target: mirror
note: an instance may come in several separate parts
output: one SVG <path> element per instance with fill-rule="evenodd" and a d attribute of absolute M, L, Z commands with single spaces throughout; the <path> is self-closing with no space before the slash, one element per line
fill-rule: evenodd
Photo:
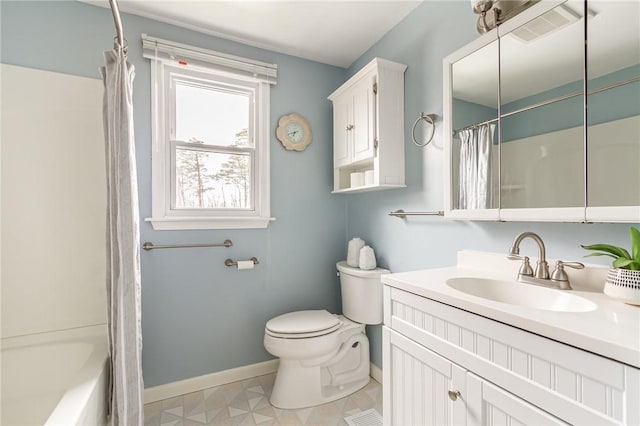
<path fill-rule="evenodd" d="M 636 222 L 640 219 L 640 54 L 640 2 L 621 0 L 569 0 L 553 2 L 540 2 L 444 59 L 446 151 L 450 160 L 445 166 L 446 197 L 445 216 L 456 219 Z M 475 140 L 474 161 L 465 160 L 464 131 L 470 128 L 483 130 L 471 135 Z M 465 186 L 468 169 L 475 178 L 476 185 Z M 469 193 L 477 200 L 465 201 Z M 484 189 L 478 189 L 477 182 L 484 182 Z M 463 168 L 465 161 L 473 166 Z"/>
<path fill-rule="evenodd" d="M 640 12 L 640 2 L 601 0 L 588 2 L 590 17 L 587 24 L 588 109 L 587 120 L 587 206 L 599 207 L 608 206 L 640 206 Z"/>
<path fill-rule="evenodd" d="M 584 177 L 583 154 L 584 88 L 584 40 L 583 1 L 567 1 L 531 20 L 500 37 L 501 155 L 501 208 L 584 207 L 583 185 Z"/>
<path fill-rule="evenodd" d="M 453 63 L 452 69 L 452 125 L 454 129 L 452 143 L 452 170 L 451 177 L 454 189 L 452 201 L 456 209 L 480 209 L 497 208 L 498 204 L 497 190 L 499 177 L 498 164 L 497 133 L 495 129 L 498 117 L 498 41 L 496 40 Z M 484 144 L 476 145 L 477 139 L 484 136 L 478 132 L 478 123 L 485 123 L 487 139 Z M 480 155 L 484 160 L 480 166 L 475 160 L 476 155 Z M 482 153 L 470 152 L 477 146 L 481 147 Z"/>

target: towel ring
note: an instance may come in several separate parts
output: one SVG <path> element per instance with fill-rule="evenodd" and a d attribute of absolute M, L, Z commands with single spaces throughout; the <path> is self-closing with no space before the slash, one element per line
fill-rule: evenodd
<path fill-rule="evenodd" d="M 428 145 L 432 140 L 434 136 L 435 132 L 435 122 L 438 116 L 434 114 L 427 114 L 421 113 L 414 123 L 412 129 L 412 136 L 413 142 L 416 146 L 420 147 L 424 147 Z M 428 139 L 422 144 L 419 143 L 416 138 L 415 132 L 417 125 L 421 120 L 431 124 L 431 133 Z"/>

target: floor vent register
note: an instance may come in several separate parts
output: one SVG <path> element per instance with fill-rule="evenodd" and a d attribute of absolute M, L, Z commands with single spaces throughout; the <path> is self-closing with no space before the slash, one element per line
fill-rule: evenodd
<path fill-rule="evenodd" d="M 370 409 L 360 413 L 350 416 L 344 418 L 345 422 L 350 426 L 382 426 L 383 424 L 381 415 L 374 409 Z"/>

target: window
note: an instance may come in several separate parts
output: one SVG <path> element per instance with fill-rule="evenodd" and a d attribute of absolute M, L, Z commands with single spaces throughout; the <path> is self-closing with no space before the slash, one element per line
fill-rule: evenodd
<path fill-rule="evenodd" d="M 225 84 L 220 81 L 195 80 L 177 70 L 169 72 L 170 103 L 175 108 L 169 119 L 169 141 L 171 145 L 171 210 L 181 214 L 194 211 L 198 215 L 202 210 L 239 211 L 251 211 L 253 207 L 253 173 L 255 156 L 253 116 L 251 107 L 254 103 L 255 91 L 247 87 Z"/>
<path fill-rule="evenodd" d="M 194 229 L 265 228 L 270 220 L 269 193 L 269 89 L 275 78 L 275 65 L 261 63 L 153 38 L 143 35 L 144 56 L 151 59 L 152 66 L 153 146 L 152 171 L 152 217 L 148 219 L 155 229 Z"/>

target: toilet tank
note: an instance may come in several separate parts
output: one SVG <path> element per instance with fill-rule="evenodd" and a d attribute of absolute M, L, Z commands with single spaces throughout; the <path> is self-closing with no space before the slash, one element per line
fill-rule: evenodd
<path fill-rule="evenodd" d="M 355 267 L 348 266 L 345 260 L 337 263 L 337 269 L 340 275 L 343 314 L 351 320 L 359 323 L 372 325 L 383 323 L 383 297 L 382 284 L 380 279 L 381 275 L 391 272 L 385 269 L 379 268 L 372 270 L 365 270 Z"/>

